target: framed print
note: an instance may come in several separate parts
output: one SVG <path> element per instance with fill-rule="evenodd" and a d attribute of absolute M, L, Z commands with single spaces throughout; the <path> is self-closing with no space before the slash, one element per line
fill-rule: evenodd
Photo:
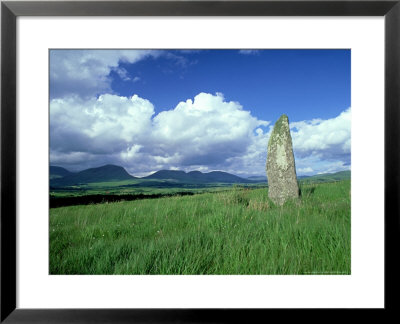
<path fill-rule="evenodd" d="M 270 309 L 342 309 L 349 308 L 394 310 L 398 282 L 393 260 L 398 245 L 399 81 L 399 5 L 398 1 L 128 1 L 122 2 L 4 1 L 1 7 L 1 160 L 1 321 L 10 322 L 232 322 L 241 317 L 266 316 Z"/>

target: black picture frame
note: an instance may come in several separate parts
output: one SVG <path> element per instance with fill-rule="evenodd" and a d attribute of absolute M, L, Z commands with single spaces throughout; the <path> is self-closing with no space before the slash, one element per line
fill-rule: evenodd
<path fill-rule="evenodd" d="M 378 310 L 381 317 L 383 311 L 396 311 L 399 286 L 398 268 L 394 265 L 399 256 L 400 202 L 399 188 L 400 176 L 399 169 L 400 143 L 399 139 L 400 115 L 400 0 L 362 1 L 334 1 L 314 0 L 310 1 L 263 0 L 259 1 L 99 1 L 1 1 L 1 242 L 1 312 L 0 321 L 7 323 L 140 323 L 147 322 L 161 323 L 236 322 L 254 322 L 278 310 L 262 309 L 106 309 L 16 309 L 16 302 L 16 178 L 16 133 L 16 17 L 21 16 L 384 16 L 385 22 L 385 154 L 385 204 L 385 310 Z M 299 315 L 305 314 L 305 311 L 297 310 Z"/>

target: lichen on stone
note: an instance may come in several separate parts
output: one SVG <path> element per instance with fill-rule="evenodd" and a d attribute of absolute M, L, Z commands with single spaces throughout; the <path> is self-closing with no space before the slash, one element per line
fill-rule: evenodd
<path fill-rule="evenodd" d="M 289 125 L 289 120 L 286 115 L 282 115 L 275 124 L 270 138 L 268 144 L 266 169 L 267 173 L 269 189 L 269 195 L 270 199 L 281 206 L 286 200 L 298 197 L 298 188 L 292 144 Z"/>

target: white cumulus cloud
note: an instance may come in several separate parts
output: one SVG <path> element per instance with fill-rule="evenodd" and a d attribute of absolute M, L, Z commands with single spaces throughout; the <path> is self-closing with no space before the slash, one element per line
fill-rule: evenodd
<path fill-rule="evenodd" d="M 149 50 L 50 50 L 50 94 L 51 98 L 58 98 L 74 94 L 86 99 L 101 93 L 111 92 L 111 80 L 109 76 L 110 72 L 114 71 L 124 80 L 130 79 L 125 69 L 119 67 L 120 63 L 134 63 L 148 57 L 157 57 L 163 54 L 161 51 Z"/>
<path fill-rule="evenodd" d="M 162 112 L 154 118 L 154 125 L 153 134 L 160 149 L 164 147 L 173 148 L 173 152 L 179 156 L 179 163 L 186 166 L 207 164 L 214 165 L 226 163 L 227 159 L 245 154 L 249 145 L 252 141 L 254 129 L 262 125 L 267 126 L 268 122 L 259 120 L 251 115 L 249 111 L 244 110 L 240 104 L 232 101 L 226 102 L 222 94 L 212 95 L 200 92 L 194 99 L 179 103 L 175 109 Z"/>
<path fill-rule="evenodd" d="M 132 174 L 140 175 L 161 169 L 199 170 L 203 171 L 222 170 L 244 176 L 265 174 L 265 165 L 268 141 L 273 126 L 267 121 L 259 120 L 235 101 L 227 101 L 221 93 L 214 94 L 200 93 L 192 99 L 180 102 L 174 108 L 155 115 L 153 103 L 136 95 L 129 98 L 110 94 L 88 99 L 75 96 L 50 100 L 50 159 L 52 164 L 56 164 L 72 169 L 80 169 L 111 163 L 123 166 Z M 350 168 L 351 108 L 334 118 L 326 120 L 317 119 L 306 121 L 294 122 L 290 124 L 298 175 L 345 170 Z"/>
<path fill-rule="evenodd" d="M 221 169 L 235 159 L 245 155 L 259 133 L 254 133 L 255 128 L 262 132 L 259 126 L 267 126 L 269 122 L 259 120 L 237 102 L 225 100 L 221 93 L 213 94 L 201 93 L 191 99 L 180 103 L 173 109 L 162 112 L 154 116 L 154 107 L 150 102 L 135 95 L 130 98 L 107 94 L 95 99 L 83 99 L 77 96 L 60 99 L 53 99 L 50 104 L 50 142 L 52 162 L 62 162 L 60 157 L 70 153 L 75 159 L 65 159 L 75 165 L 82 156 L 82 163 L 87 162 L 89 154 L 98 156 L 98 163 L 112 160 L 117 164 L 122 164 L 132 172 L 146 172 L 163 168 L 191 168 L 204 167 Z"/>
<path fill-rule="evenodd" d="M 154 113 L 154 107 L 150 102 L 135 95 L 129 98 L 106 94 L 99 97 L 86 100 L 76 96 L 60 99 L 53 99 L 50 104 L 50 144 L 51 150 L 61 152 L 89 152 L 95 154 L 104 154 L 118 152 L 123 150 L 130 149 L 133 144 L 139 143 L 144 141 L 151 127 L 151 117 Z"/>
<path fill-rule="evenodd" d="M 316 119 L 309 121 L 294 122 L 290 124 L 294 148 L 295 152 L 298 157 L 304 157 L 312 155 L 329 160 L 336 159 L 342 156 L 349 155 L 351 150 L 351 107 L 339 114 L 337 117 L 325 120 Z"/>

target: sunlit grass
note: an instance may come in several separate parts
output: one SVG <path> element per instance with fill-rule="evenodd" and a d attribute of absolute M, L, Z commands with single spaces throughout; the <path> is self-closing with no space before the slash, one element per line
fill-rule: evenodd
<path fill-rule="evenodd" d="M 350 180 L 332 183 L 303 185 L 301 200 L 286 203 L 283 207 L 276 206 L 268 199 L 266 189 L 243 189 L 239 187 L 226 191 L 186 196 L 82 206 L 50 209 L 50 274 L 312 274 L 350 274 Z"/>

